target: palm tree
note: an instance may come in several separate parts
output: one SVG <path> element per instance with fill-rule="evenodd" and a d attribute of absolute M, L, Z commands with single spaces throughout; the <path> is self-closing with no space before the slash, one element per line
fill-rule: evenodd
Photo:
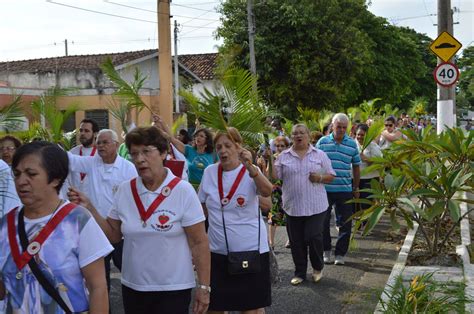
<path fill-rule="evenodd" d="M 20 106 L 22 101 L 21 99 L 22 95 L 13 95 L 13 100 L 7 105 L 0 109 L 0 127 L 6 129 L 12 128 L 15 124 L 23 122 L 24 115 L 22 110 Z"/>
<path fill-rule="evenodd" d="M 31 106 L 39 121 L 41 121 L 41 125 L 42 131 L 38 132 L 42 137 L 42 139 L 63 145 L 66 149 L 70 148 L 70 141 L 65 137 L 63 127 L 65 123 L 73 113 L 74 114 L 79 108 L 78 103 L 70 103 L 65 110 L 60 110 L 57 104 L 58 97 L 68 96 L 73 89 L 64 89 L 56 87 L 50 88 L 41 95 L 39 99 L 32 101 Z"/>
<path fill-rule="evenodd" d="M 151 108 L 146 105 L 140 97 L 139 92 L 147 78 L 146 76 L 142 75 L 140 71 L 136 67 L 134 74 L 133 80 L 130 84 L 122 78 L 115 68 L 110 57 L 102 64 L 101 69 L 113 84 L 117 86 L 117 90 L 113 94 L 115 99 L 109 102 L 108 108 L 113 116 L 120 121 L 123 130 L 126 134 L 128 131 L 128 121 L 130 118 L 131 110 L 135 108 L 140 111 L 146 108 L 152 112 Z"/>
<path fill-rule="evenodd" d="M 230 68 L 221 76 L 219 92 L 213 92 L 206 88 L 200 93 L 199 97 L 186 90 L 181 90 L 180 94 L 190 106 L 192 112 L 200 121 L 203 126 L 216 130 L 225 130 L 229 126 L 237 128 L 241 134 L 245 142 L 253 147 L 264 141 L 263 133 L 267 129 L 264 122 L 266 117 L 276 114 L 261 102 L 258 93 L 258 88 L 254 88 L 258 79 L 247 70 L 236 68 Z"/>

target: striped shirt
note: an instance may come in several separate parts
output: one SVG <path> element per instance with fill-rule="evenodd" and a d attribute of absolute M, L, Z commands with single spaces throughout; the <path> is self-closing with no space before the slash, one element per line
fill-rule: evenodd
<path fill-rule="evenodd" d="M 336 178 L 330 183 L 325 185 L 327 192 L 352 192 L 352 166 L 360 166 L 361 161 L 357 145 L 355 140 L 345 134 L 341 143 L 337 143 L 334 138 L 332 132 L 330 135 L 322 137 L 315 146 L 327 154 L 332 163 L 332 167 L 336 172 Z"/>
<path fill-rule="evenodd" d="M 275 167 L 278 178 L 282 180 L 282 202 L 284 211 L 291 216 L 309 216 L 321 213 L 327 210 L 328 206 L 327 195 L 323 184 L 317 183 L 312 183 L 309 179 L 310 173 L 330 174 L 336 175 L 331 165 L 331 161 L 324 152 L 309 145 L 308 151 L 302 160 L 292 148 L 284 151 L 279 155 L 275 163 Z"/>

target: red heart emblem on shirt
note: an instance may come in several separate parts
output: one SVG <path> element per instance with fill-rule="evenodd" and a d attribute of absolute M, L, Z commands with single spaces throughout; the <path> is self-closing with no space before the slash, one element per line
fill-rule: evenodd
<path fill-rule="evenodd" d="M 165 223 L 169 221 L 169 217 L 165 215 L 160 215 L 158 218 L 159 221 L 161 225 L 167 224 Z"/>
<path fill-rule="evenodd" d="M 245 202 L 245 199 L 242 197 L 238 197 L 237 200 L 238 205 L 243 206 Z"/>

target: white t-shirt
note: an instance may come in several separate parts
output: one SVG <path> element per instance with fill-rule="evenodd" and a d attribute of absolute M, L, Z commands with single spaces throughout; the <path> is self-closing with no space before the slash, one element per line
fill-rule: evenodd
<path fill-rule="evenodd" d="M 0 159 L 0 218 L 7 213 L 12 209 L 20 205 L 21 203 L 16 190 L 12 175 L 12 172 L 10 167 L 7 163 Z"/>
<path fill-rule="evenodd" d="M 68 152 L 69 162 L 69 168 L 71 172 L 85 172 L 89 178 L 89 194 L 87 195 L 102 217 L 107 217 L 108 212 L 112 206 L 114 199 L 114 195 L 121 183 L 131 179 L 138 175 L 135 167 L 132 163 L 117 155 L 114 164 L 105 164 L 102 159 L 98 154 L 92 157 L 78 156 Z"/>
<path fill-rule="evenodd" d="M 242 251 L 257 250 L 258 246 L 258 229 L 260 220 L 260 253 L 264 253 L 269 251 L 266 227 L 260 214 L 259 203 L 256 186 L 253 179 L 249 175 L 248 171 L 246 171 L 239 185 L 230 201 L 224 208 L 224 214 L 229 247 L 229 251 L 234 252 Z M 220 200 L 218 189 L 218 168 L 219 162 L 207 167 L 204 171 L 198 194 L 200 201 L 207 206 L 209 221 L 208 235 L 209 239 L 211 252 L 227 255 L 227 251 L 222 220 Z M 223 171 L 223 188 L 224 196 L 227 196 L 243 164 L 235 169 L 230 171 Z"/>
<path fill-rule="evenodd" d="M 75 312 L 87 311 L 89 307 L 88 295 L 81 269 L 93 262 L 109 254 L 113 249 L 105 235 L 89 212 L 82 207 L 78 206 L 67 215 L 46 240 L 38 254 L 40 269 L 55 287 L 66 287 L 58 290 L 65 303 Z M 0 221 L 0 277 L 4 283 L 9 294 L 8 301 L 13 309 L 13 313 L 40 313 L 53 314 L 64 313 L 61 309 L 42 288 L 27 264 L 20 272 L 24 275 L 20 280 L 16 279 L 18 269 L 11 256 L 11 251 L 8 238 L 7 217 L 5 216 Z M 24 218 L 26 232 L 30 241 L 47 223 L 51 219 L 51 214 L 37 219 Z M 18 215 L 17 210 L 15 223 L 17 229 Z M 17 233 L 17 247 L 21 247 Z"/>
<path fill-rule="evenodd" d="M 123 182 L 116 193 L 113 206 L 108 216 L 113 219 L 122 221 L 121 228 L 124 239 L 122 267 L 122 284 L 137 291 L 168 291 L 188 289 L 195 287 L 195 280 L 192 262 L 192 257 L 184 227 L 189 227 L 205 220 L 203 209 L 193 188 L 188 182 L 181 180 L 173 189 L 170 195 L 164 200 L 147 221 L 147 226 L 143 227 L 141 219 L 131 191 L 130 181 Z M 162 185 L 156 191 L 149 191 L 143 184 L 141 178 L 136 179 L 138 193 L 146 210 L 160 193 L 163 187 L 167 186 L 170 181 L 176 177 L 167 169 L 167 175 Z"/>
<path fill-rule="evenodd" d="M 74 187 L 78 189 L 87 195 L 91 194 L 89 190 L 90 185 L 89 180 L 89 176 L 86 175 L 82 181 L 80 172 L 69 172 L 69 173 L 61 189 L 60 194 L 61 197 L 67 199 L 67 193 L 69 187 Z M 90 156 L 93 150 L 93 146 L 86 148 L 81 145 L 78 145 L 74 147 L 68 152 L 80 156 L 81 147 L 82 149 L 82 156 Z M 96 151 L 94 155 L 98 153 Z"/>

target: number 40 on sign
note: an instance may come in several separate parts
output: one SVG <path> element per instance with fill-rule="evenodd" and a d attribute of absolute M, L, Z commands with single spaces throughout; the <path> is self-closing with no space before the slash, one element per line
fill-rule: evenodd
<path fill-rule="evenodd" d="M 459 71 L 457 67 L 453 64 L 448 62 L 443 62 L 445 63 L 440 63 L 435 69 L 433 72 L 434 78 L 436 82 L 440 85 L 447 87 L 451 86 L 456 83 L 459 77 Z"/>

